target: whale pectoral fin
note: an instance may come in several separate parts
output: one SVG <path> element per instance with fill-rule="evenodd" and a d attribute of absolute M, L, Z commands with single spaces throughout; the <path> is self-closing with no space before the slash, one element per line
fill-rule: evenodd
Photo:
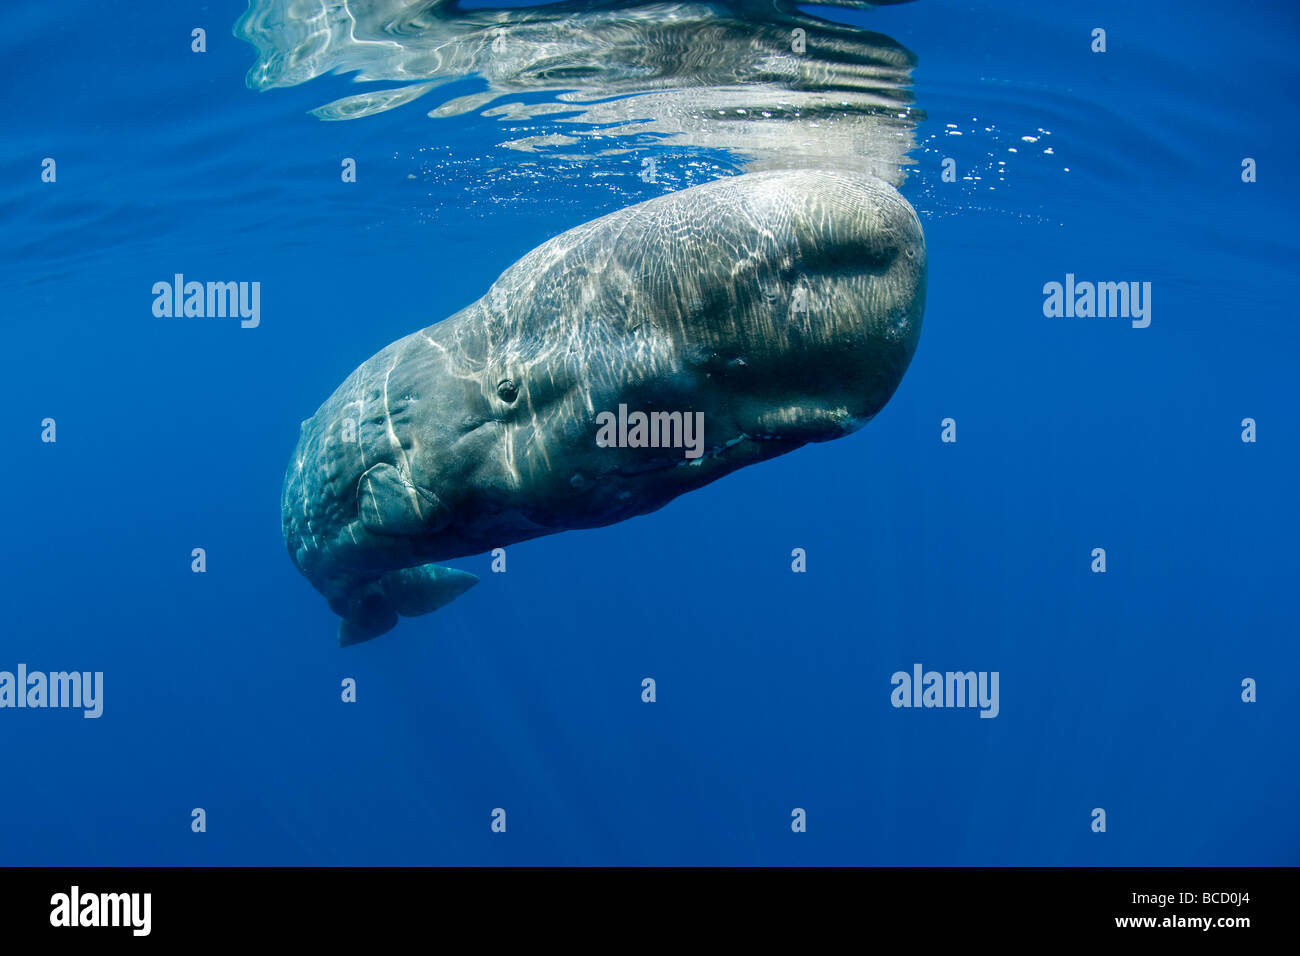
<path fill-rule="evenodd" d="M 479 581 L 476 575 L 455 569 L 429 564 L 389 572 L 368 586 L 365 592 L 353 602 L 348 614 L 341 619 L 338 637 L 339 646 L 348 646 L 370 640 L 385 633 L 397 624 L 398 615 L 412 617 L 427 614 L 451 602 Z"/>
<path fill-rule="evenodd" d="M 427 614 L 451 602 L 479 581 L 476 575 L 455 569 L 431 564 L 390 572 L 381 579 L 381 585 L 393 608 L 402 616 L 413 617 Z"/>
<path fill-rule="evenodd" d="M 370 640 L 383 634 L 392 629 L 397 623 L 397 613 L 378 588 L 372 587 L 364 596 L 354 602 L 347 615 L 341 618 L 338 633 L 338 643 L 341 648 Z"/>
<path fill-rule="evenodd" d="M 362 475 L 357 484 L 357 512 L 364 526 L 373 533 L 391 535 L 417 535 L 435 532 L 446 524 L 445 507 L 434 494 L 418 487 L 399 469 L 388 463 L 381 463 L 373 466 Z"/>

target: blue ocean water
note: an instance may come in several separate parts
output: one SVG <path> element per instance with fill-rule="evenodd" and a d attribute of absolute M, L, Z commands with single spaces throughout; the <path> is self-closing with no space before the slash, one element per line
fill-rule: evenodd
<path fill-rule="evenodd" d="M 1295 264 L 1297 9 L 1289 2 L 1072 5 L 927 1 L 869 10 L 807 7 L 809 13 L 886 34 L 914 53 L 915 143 L 902 189 L 925 226 L 931 274 L 921 346 L 896 396 L 862 432 L 741 471 L 641 519 L 510 546 L 507 573 L 492 574 L 487 555 L 449 562 L 484 579 L 454 604 L 356 648 L 335 646 L 337 620 L 285 555 L 278 493 L 299 425 L 353 368 L 384 345 L 477 299 L 506 265 L 554 234 L 615 209 L 740 168 L 722 150 L 666 150 L 658 182 L 644 182 L 639 153 L 566 161 L 501 148 L 510 117 L 430 116 L 421 102 L 348 122 L 323 122 L 307 111 L 358 91 L 346 75 L 258 93 L 244 85 L 255 52 L 231 33 L 243 4 L 105 3 L 9 3 L 0 14 L 9 90 L 0 155 L 0 261 L 4 292 L 5 544 L 0 669 L 102 671 L 104 712 L 0 708 L 0 862 L 8 864 L 1300 864 L 1296 611 L 1297 331 L 1290 299 Z M 261 282 L 261 323 L 155 318 L 150 287 L 175 275 Z M 891 706 L 891 674 L 927 669 L 999 672 L 1000 713 Z M 1043 286 L 1066 278 L 1151 282 L 1151 321 L 1045 317 Z M 447 97 L 484 89 L 474 77 L 455 81 Z M 807 573 L 791 573 L 792 549 L 806 549 Z M 357 182 L 340 182 L 343 158 L 356 159 Z M 206 573 L 191 572 L 192 549 L 206 550 Z M 206 52 L 191 51 L 193 28 L 206 29 Z M 1242 182 L 1243 158 L 1255 159 L 1258 181 Z"/>

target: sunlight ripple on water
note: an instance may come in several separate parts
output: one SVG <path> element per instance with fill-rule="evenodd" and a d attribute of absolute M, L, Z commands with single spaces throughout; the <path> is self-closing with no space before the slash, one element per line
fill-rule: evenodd
<path fill-rule="evenodd" d="M 327 73 L 354 73 L 357 83 L 385 85 L 322 105 L 311 112 L 322 120 L 356 120 L 422 100 L 434 120 L 473 114 L 501 122 L 508 138 L 500 144 L 522 164 L 541 156 L 572 162 L 642 161 L 660 152 L 725 151 L 746 170 L 792 167 L 857 168 L 900 186 L 920 114 L 909 90 L 915 55 L 888 36 L 799 12 L 789 0 L 719 0 L 707 3 L 651 3 L 614 0 L 507 8 L 466 9 L 446 0 L 254 0 L 235 26 L 235 34 L 256 48 L 258 59 L 247 75 L 248 86 L 260 90 L 298 85 Z M 486 86 L 480 92 L 438 99 L 438 90 L 470 77 Z M 842 0 L 828 5 L 863 8 L 874 4 Z"/>

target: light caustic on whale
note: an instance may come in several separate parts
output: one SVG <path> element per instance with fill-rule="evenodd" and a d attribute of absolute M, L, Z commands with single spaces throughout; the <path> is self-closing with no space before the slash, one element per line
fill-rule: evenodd
<path fill-rule="evenodd" d="M 282 491 L 283 530 L 290 557 L 340 617 L 339 644 L 368 640 L 393 628 L 399 615 L 420 616 L 448 603 L 478 581 L 474 575 L 435 564 L 567 529 L 599 527 L 653 511 L 677 497 L 748 465 L 851 433 L 875 416 L 895 392 L 917 346 L 925 298 L 926 258 L 923 233 L 913 208 L 890 184 L 857 173 L 787 169 L 720 179 L 617 211 L 556 236 L 508 268 L 482 298 L 458 313 L 389 345 L 356 369 L 302 427 Z M 619 408 L 678 413 L 705 426 L 698 452 L 597 439 Z"/>

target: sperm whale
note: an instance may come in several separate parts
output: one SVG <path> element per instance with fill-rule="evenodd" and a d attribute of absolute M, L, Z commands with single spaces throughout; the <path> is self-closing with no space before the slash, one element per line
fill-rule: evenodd
<path fill-rule="evenodd" d="M 585 223 L 544 243 L 504 271 L 483 297 L 450 317 L 400 339 L 361 364 L 303 425 L 282 486 L 282 530 L 292 560 L 340 618 L 339 643 L 347 646 L 391 630 L 399 617 L 426 614 L 456 598 L 478 579 L 438 563 L 564 530 L 604 526 L 649 512 L 740 468 L 851 433 L 870 421 L 895 393 L 918 345 L 926 288 L 926 245 L 916 212 L 890 184 L 860 173 L 799 169 L 744 174 L 671 193 Z"/>

